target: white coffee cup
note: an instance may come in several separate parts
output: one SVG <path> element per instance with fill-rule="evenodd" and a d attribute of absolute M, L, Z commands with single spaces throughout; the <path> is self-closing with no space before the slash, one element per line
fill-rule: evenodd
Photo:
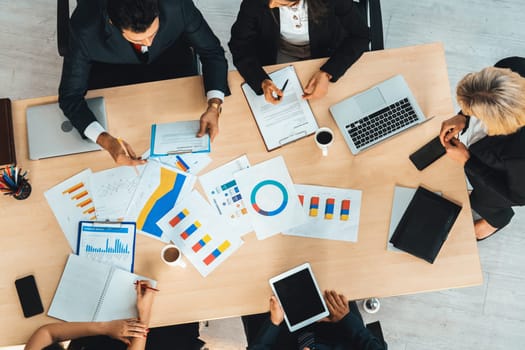
<path fill-rule="evenodd" d="M 315 140 L 317 146 L 322 150 L 322 155 L 327 157 L 328 153 L 328 147 L 332 145 L 334 141 L 334 134 L 332 130 L 330 128 L 326 127 L 321 127 L 316 131 L 314 140 Z"/>
<path fill-rule="evenodd" d="M 186 267 L 186 263 L 182 260 L 182 254 L 181 250 L 175 245 L 173 244 L 169 244 L 165 246 L 164 246 L 162 250 L 161 251 L 161 260 L 165 263 L 170 266 L 179 266 L 184 268 Z"/>

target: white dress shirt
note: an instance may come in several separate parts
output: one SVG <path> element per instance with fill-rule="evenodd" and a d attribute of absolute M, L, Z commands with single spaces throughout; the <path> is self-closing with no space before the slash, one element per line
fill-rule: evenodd
<path fill-rule="evenodd" d="M 307 3 L 303 0 L 302 0 L 296 5 L 291 7 L 283 6 L 279 7 L 280 17 L 280 32 L 281 38 L 291 44 L 300 46 L 309 44 L 308 11 Z"/>

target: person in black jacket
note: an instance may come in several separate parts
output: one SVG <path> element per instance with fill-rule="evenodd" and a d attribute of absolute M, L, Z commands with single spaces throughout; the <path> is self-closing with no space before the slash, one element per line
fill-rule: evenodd
<path fill-rule="evenodd" d="M 386 350 L 386 344 L 374 336 L 365 326 L 355 302 L 348 302 L 345 296 L 333 291 L 325 291 L 324 296 L 330 314 L 326 319 L 291 333 L 283 322 L 284 318 L 283 310 L 275 296 L 270 297 L 270 315 L 266 314 L 243 316 L 242 319 L 248 342 L 248 350 L 275 350 L 279 349 L 288 350 L 292 349 L 307 350 Z"/>
<path fill-rule="evenodd" d="M 93 62 L 119 64 L 148 65 L 158 68 L 150 71 L 163 71 L 169 63 L 165 57 L 175 43 L 180 39 L 187 41 L 197 53 L 202 63 L 204 84 L 208 100 L 208 109 L 201 115 L 199 137 L 208 131 L 212 139 L 218 134 L 218 117 L 225 94 L 229 94 L 227 82 L 227 62 L 224 56 L 224 50 L 199 11 L 191 0 L 80 0 L 71 18 L 70 43 L 69 53 L 64 57 L 62 75 L 59 90 L 59 104 L 65 115 L 82 135 L 99 144 L 108 151 L 117 163 L 125 165 L 135 165 L 145 162 L 137 158 L 130 146 L 110 135 L 97 121 L 84 100 L 88 85 L 89 74 Z"/>
<path fill-rule="evenodd" d="M 447 151 L 447 155 L 464 165 L 465 172 L 473 188 L 470 197 L 471 206 L 482 218 L 474 222 L 477 241 L 487 238 L 509 223 L 514 214 L 511 206 L 525 205 L 525 58 L 511 57 L 498 62 L 495 67 L 488 67 L 479 72 L 466 75 L 459 83 L 457 89 L 457 98 L 461 111 L 455 116 L 443 122 L 440 134 L 441 140 Z"/>
<path fill-rule="evenodd" d="M 243 0 L 236 21 L 232 27 L 229 45 L 233 58 L 233 63 L 246 81 L 257 94 L 263 94 L 268 102 L 275 104 L 280 102 L 283 92 L 275 85 L 261 66 L 313 58 L 330 57 L 311 78 L 304 89 L 306 99 L 323 97 L 327 93 L 329 82 L 336 82 L 346 71 L 368 49 L 369 39 L 369 30 L 353 1 L 343 0 Z"/>

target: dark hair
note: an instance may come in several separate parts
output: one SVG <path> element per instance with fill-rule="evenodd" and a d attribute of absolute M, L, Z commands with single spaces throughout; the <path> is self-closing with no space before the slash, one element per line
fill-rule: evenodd
<path fill-rule="evenodd" d="M 155 18 L 159 16 L 158 0 L 107 0 L 107 12 L 112 24 L 121 30 L 130 30 L 136 33 L 143 33 L 150 27 Z"/>
<path fill-rule="evenodd" d="M 64 349 L 61 345 L 57 343 L 54 343 L 50 345 L 43 348 L 43 350 L 64 350 Z"/>
<path fill-rule="evenodd" d="M 316 23 L 317 23 L 321 22 L 324 17 L 328 14 L 328 7 L 327 0 L 303 0 L 307 3 L 309 10 L 309 15 L 311 16 L 311 20 Z M 288 0 L 286 1 L 293 2 L 297 0 L 295 0 Z"/>

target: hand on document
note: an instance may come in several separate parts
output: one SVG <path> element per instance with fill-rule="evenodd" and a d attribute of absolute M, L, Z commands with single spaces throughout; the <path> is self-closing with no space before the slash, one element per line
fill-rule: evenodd
<path fill-rule="evenodd" d="M 206 132 L 208 132 L 210 136 L 211 142 L 218 135 L 219 129 L 218 123 L 219 115 L 219 110 L 213 107 L 209 106 L 205 112 L 204 112 L 200 118 L 200 128 L 198 134 L 197 132 L 197 137 L 201 137 L 205 135 Z"/>
<path fill-rule="evenodd" d="M 323 71 L 319 70 L 311 77 L 309 81 L 304 90 L 303 98 L 306 99 L 321 98 L 327 95 L 329 82 L 331 78 L 330 74 Z"/>

